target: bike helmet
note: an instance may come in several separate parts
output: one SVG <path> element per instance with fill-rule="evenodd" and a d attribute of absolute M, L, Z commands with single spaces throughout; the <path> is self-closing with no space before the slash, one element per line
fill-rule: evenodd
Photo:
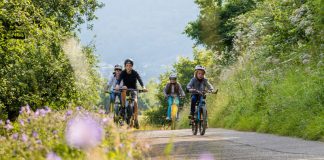
<path fill-rule="evenodd" d="M 122 66 L 117 64 L 117 65 L 114 66 L 114 70 L 122 70 Z"/>
<path fill-rule="evenodd" d="M 169 80 L 173 79 L 176 80 L 177 79 L 177 75 L 176 74 L 172 74 L 169 76 Z"/>
<path fill-rule="evenodd" d="M 206 72 L 206 68 L 204 66 L 198 65 L 195 67 L 195 71 L 200 70 L 204 71 L 205 72 Z"/>
<path fill-rule="evenodd" d="M 133 67 L 134 63 L 132 59 L 126 59 L 124 62 L 125 67 L 127 63 L 128 64 L 131 64 Z"/>

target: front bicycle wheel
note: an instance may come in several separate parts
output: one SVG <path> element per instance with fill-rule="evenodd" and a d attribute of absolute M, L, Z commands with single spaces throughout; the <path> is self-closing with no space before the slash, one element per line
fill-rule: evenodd
<path fill-rule="evenodd" d="M 176 122 L 177 114 L 178 110 L 177 105 L 173 104 L 171 107 L 171 130 L 175 130 L 176 126 Z"/>
<path fill-rule="evenodd" d="M 207 112 L 206 108 L 202 108 L 201 117 L 200 125 L 199 127 L 200 135 L 204 135 L 207 127 Z"/>
<path fill-rule="evenodd" d="M 132 116 L 132 111 L 131 106 L 127 106 L 126 109 L 126 121 L 127 125 L 130 125 Z"/>
<path fill-rule="evenodd" d="M 193 135 L 197 135 L 198 129 L 198 124 L 199 124 L 196 120 L 196 118 L 192 124 L 192 131 Z"/>

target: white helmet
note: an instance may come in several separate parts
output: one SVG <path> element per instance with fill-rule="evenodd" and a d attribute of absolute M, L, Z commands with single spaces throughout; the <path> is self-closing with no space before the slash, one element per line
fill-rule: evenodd
<path fill-rule="evenodd" d="M 204 71 L 205 72 L 206 72 L 206 68 L 205 67 L 201 65 L 197 65 L 195 68 L 195 71 L 200 70 Z"/>
<path fill-rule="evenodd" d="M 118 69 L 121 70 L 122 70 L 122 66 L 117 64 L 117 65 L 114 66 L 114 70 Z"/>
<path fill-rule="evenodd" d="M 170 81 L 172 79 L 177 79 L 177 75 L 175 74 L 171 74 L 169 77 Z"/>

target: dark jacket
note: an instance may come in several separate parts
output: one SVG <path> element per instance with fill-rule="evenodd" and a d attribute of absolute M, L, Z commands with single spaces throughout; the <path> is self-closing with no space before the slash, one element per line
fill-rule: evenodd
<path fill-rule="evenodd" d="M 167 84 L 164 89 L 163 92 L 165 96 L 172 95 L 181 96 L 185 96 L 185 94 L 180 84 L 180 83 L 177 82 L 176 84 L 167 83 Z M 175 92 L 172 92 L 172 88 L 173 86 L 173 91 Z"/>
<path fill-rule="evenodd" d="M 139 74 L 134 70 L 131 71 L 131 74 L 128 74 L 126 70 L 123 70 L 120 76 L 118 80 L 117 78 L 117 84 L 120 85 L 120 82 L 123 81 L 124 85 L 125 86 L 130 89 L 137 89 L 137 80 L 138 80 L 141 86 L 142 86 L 143 88 L 144 84 Z"/>

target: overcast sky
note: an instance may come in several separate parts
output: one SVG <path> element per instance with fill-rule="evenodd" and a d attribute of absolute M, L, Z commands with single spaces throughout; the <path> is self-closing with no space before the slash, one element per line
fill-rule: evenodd
<path fill-rule="evenodd" d="M 152 78 L 156 78 L 180 56 L 192 57 L 192 47 L 194 42 L 187 37 L 182 33 L 188 22 L 196 19 L 199 11 L 193 0 L 104 0 L 105 7 L 95 12 L 99 19 L 93 22 L 94 28 L 91 32 L 83 29 L 80 35 L 82 44 L 86 44 L 93 40 L 97 49 L 96 53 L 100 58 L 101 73 L 106 77 L 111 73 L 113 64 L 122 64 L 125 58 L 132 58 L 135 62 L 135 67 L 140 73 L 146 82 Z"/>

